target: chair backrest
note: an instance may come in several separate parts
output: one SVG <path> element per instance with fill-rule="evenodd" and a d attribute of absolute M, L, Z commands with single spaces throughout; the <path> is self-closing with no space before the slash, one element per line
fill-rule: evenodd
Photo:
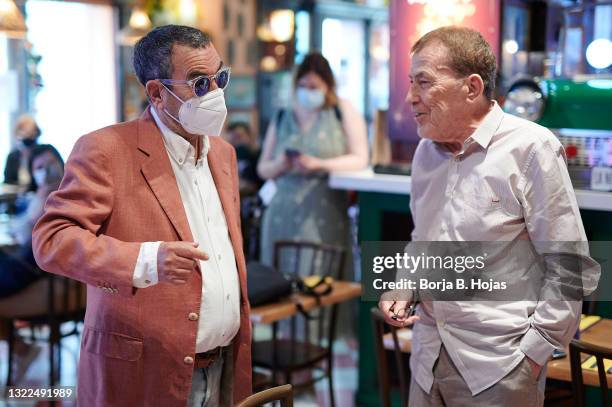
<path fill-rule="evenodd" d="M 275 242 L 274 249 L 274 265 L 277 270 L 288 274 L 302 277 L 312 275 L 330 276 L 341 281 L 344 275 L 345 248 L 306 241 L 287 241 L 283 240 Z"/>
<path fill-rule="evenodd" d="M 244 400 L 236 405 L 235 407 L 252 407 L 261 406 L 269 402 L 280 401 L 282 407 L 293 407 L 293 394 L 292 385 L 288 384 L 280 386 L 274 387 L 254 394 L 248 397 Z"/>
<path fill-rule="evenodd" d="M 378 379 L 381 404 L 382 407 L 391 407 L 391 402 L 390 397 L 391 391 L 389 362 L 388 364 L 387 351 L 384 344 L 384 335 L 390 333 L 393 340 L 394 347 L 393 351 L 395 364 L 395 372 L 397 372 L 402 406 L 408 406 L 408 392 L 410 376 L 405 367 L 405 361 L 404 354 L 401 350 L 397 333 L 399 329 L 386 323 L 383 313 L 376 306 L 371 309 L 371 317 L 373 325 L 374 337 L 374 342 L 376 353 Z"/>
<path fill-rule="evenodd" d="M 599 382 L 602 393 L 602 406 L 610 407 L 609 400 L 607 380 L 607 376 L 603 360 L 606 359 L 612 359 L 612 349 L 590 344 L 577 340 L 573 340 L 570 344 L 570 360 L 572 380 L 572 385 L 574 396 L 574 405 L 578 407 L 584 406 L 584 402 L 585 386 L 583 380 L 583 372 L 581 354 L 585 353 L 589 355 L 595 356 L 596 360 Z"/>
<path fill-rule="evenodd" d="M 344 275 L 345 250 L 339 247 L 311 242 L 299 241 L 276 241 L 274 248 L 274 265 L 276 269 L 285 274 L 294 277 L 304 277 L 314 275 L 325 277 L 330 277 L 340 281 Z M 291 338 L 296 338 L 296 333 L 300 333 L 302 337 L 307 338 L 308 342 L 315 343 L 320 346 L 330 346 L 334 343 L 338 304 L 327 307 L 321 307 L 314 311 L 309 312 L 307 316 L 298 314 L 298 316 L 290 319 L 291 329 Z M 301 327 L 297 326 L 298 320 L 302 320 Z"/>

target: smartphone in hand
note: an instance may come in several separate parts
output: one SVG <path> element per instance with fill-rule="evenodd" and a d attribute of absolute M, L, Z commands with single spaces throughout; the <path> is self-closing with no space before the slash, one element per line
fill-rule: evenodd
<path fill-rule="evenodd" d="M 290 148 L 286 148 L 288 149 L 285 149 L 285 154 L 287 157 L 287 158 L 291 159 L 299 157 L 301 154 L 301 152 L 299 150 Z"/>

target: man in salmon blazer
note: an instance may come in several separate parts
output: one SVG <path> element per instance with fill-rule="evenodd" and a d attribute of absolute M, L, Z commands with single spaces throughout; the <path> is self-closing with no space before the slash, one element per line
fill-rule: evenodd
<path fill-rule="evenodd" d="M 79 138 L 66 164 L 65 176 L 58 191 L 49 197 L 42 217 L 33 231 L 33 247 L 38 264 L 46 271 L 78 280 L 87 284 L 87 309 L 81 346 L 78 379 L 78 404 L 83 407 L 140 406 L 184 407 L 189 406 L 230 406 L 251 394 L 251 332 L 246 282 L 246 269 L 242 243 L 236 156 L 233 147 L 218 137 L 227 113 L 223 90 L 228 85 L 230 71 L 223 63 L 207 35 L 194 28 L 172 25 L 155 28 L 137 43 L 134 50 L 134 68 L 151 104 L 139 119 L 98 130 Z"/>

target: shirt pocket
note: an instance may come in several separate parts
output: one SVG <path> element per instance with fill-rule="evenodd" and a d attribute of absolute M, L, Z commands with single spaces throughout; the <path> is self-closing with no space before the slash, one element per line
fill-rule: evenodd
<path fill-rule="evenodd" d="M 509 232 L 523 228 L 524 224 L 522 206 L 512 194 L 511 192 L 499 187 L 492 187 L 490 183 L 485 179 L 470 181 L 465 189 L 464 187 L 458 197 L 462 212 L 462 219 L 464 228 L 469 228 L 486 236 L 486 232 L 492 231 L 499 232 Z"/>

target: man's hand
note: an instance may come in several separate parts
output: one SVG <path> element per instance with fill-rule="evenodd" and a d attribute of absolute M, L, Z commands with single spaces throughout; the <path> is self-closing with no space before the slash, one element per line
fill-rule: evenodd
<path fill-rule="evenodd" d="M 531 367 L 532 373 L 534 377 L 535 380 L 537 380 L 539 376 L 542 369 L 542 366 L 538 364 L 530 358 L 527 356 L 525 356 Z"/>
<path fill-rule="evenodd" d="M 378 305 L 380 310 L 382 311 L 385 317 L 385 321 L 392 326 L 403 327 L 411 325 L 419 319 L 417 315 L 409 316 L 410 305 L 412 304 L 412 300 L 404 299 L 403 298 L 411 297 L 411 294 L 407 295 L 405 293 L 394 290 L 394 291 L 387 292 L 382 295 Z M 401 300 L 396 299 L 398 298 L 402 298 Z"/>
<path fill-rule="evenodd" d="M 204 252 L 197 249 L 199 243 L 195 242 L 186 242 L 179 241 L 175 242 L 162 242 L 159 247 L 157 257 L 158 282 L 167 282 L 175 284 L 185 284 L 190 277 L 191 273 L 195 271 L 199 271 L 199 260 L 208 260 L 209 256 Z"/>

